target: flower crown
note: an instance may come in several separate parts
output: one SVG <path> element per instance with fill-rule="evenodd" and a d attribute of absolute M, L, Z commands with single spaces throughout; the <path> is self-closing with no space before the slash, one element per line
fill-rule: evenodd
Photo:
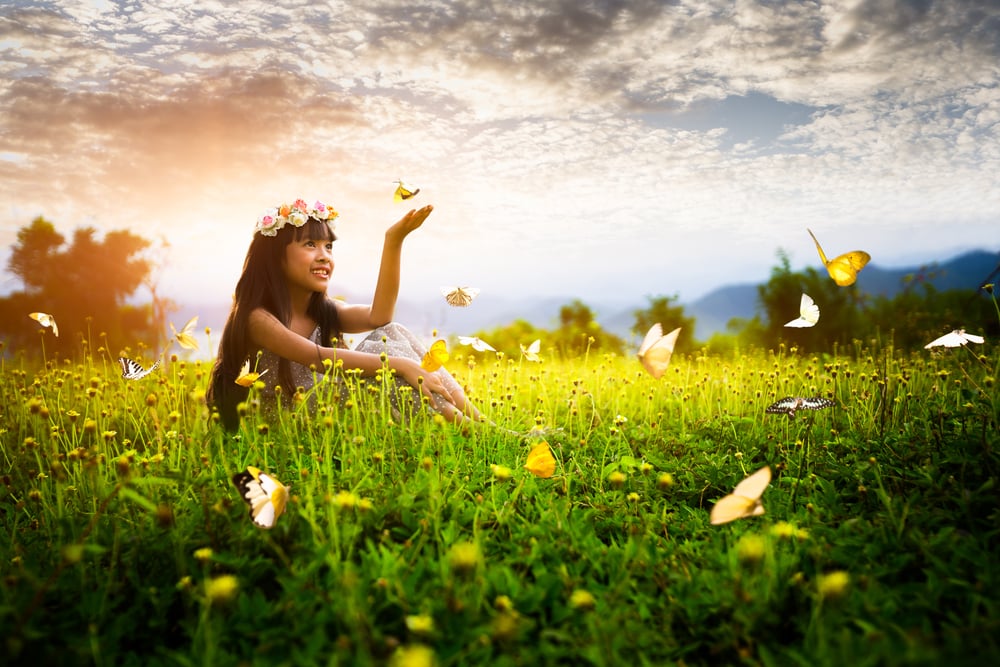
<path fill-rule="evenodd" d="M 254 231 L 264 236 L 275 236 L 280 229 L 289 223 L 296 227 L 301 227 L 311 218 L 330 223 L 339 216 L 339 212 L 317 200 L 311 207 L 303 200 L 298 198 L 292 205 L 285 204 L 268 210 L 258 218 Z"/>

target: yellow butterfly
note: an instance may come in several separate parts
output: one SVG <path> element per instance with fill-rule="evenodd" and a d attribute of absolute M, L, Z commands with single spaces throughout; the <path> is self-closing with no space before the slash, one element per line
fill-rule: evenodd
<path fill-rule="evenodd" d="M 273 477 L 262 472 L 256 467 L 248 466 L 246 470 L 233 476 L 232 481 L 249 507 L 249 514 L 255 524 L 262 528 L 269 529 L 273 527 L 285 508 L 290 494 L 290 486 L 286 486 Z"/>
<path fill-rule="evenodd" d="M 800 317 L 785 324 L 784 326 L 797 328 L 808 327 L 812 327 L 818 322 L 820 314 L 819 308 L 811 297 L 803 293 L 800 302 Z"/>
<path fill-rule="evenodd" d="M 524 344 L 520 344 L 522 354 L 527 361 L 542 362 L 539 356 L 540 346 L 540 339 L 536 339 L 532 344 L 526 348 Z"/>
<path fill-rule="evenodd" d="M 489 351 L 496 351 L 494 347 L 477 337 L 458 336 L 459 343 L 463 345 L 470 345 L 474 350 L 482 352 Z"/>
<path fill-rule="evenodd" d="M 547 442 L 543 441 L 533 447 L 529 453 L 524 468 L 536 476 L 542 478 L 550 478 L 554 474 L 556 466 L 556 461 Z"/>
<path fill-rule="evenodd" d="M 406 187 L 401 180 L 394 181 L 398 184 L 398 186 L 394 193 L 394 202 L 400 202 L 409 199 L 415 196 L 419 193 L 420 189 L 411 190 Z"/>
<path fill-rule="evenodd" d="M 49 314 L 40 312 L 34 312 L 29 314 L 29 317 L 35 320 L 44 327 L 51 327 L 53 334 L 58 338 L 58 328 L 55 320 L 53 316 Z"/>
<path fill-rule="evenodd" d="M 474 298 L 480 293 L 480 289 L 472 287 L 441 287 L 441 292 L 449 305 L 456 307 L 465 307 L 469 306 Z"/>
<path fill-rule="evenodd" d="M 269 369 L 266 369 L 260 372 L 251 372 L 250 367 L 250 359 L 247 359 L 241 368 L 239 376 L 235 379 L 235 383 L 244 387 L 251 387 L 257 380 L 261 376 L 267 373 Z"/>
<path fill-rule="evenodd" d="M 420 364 L 421 368 L 429 372 L 433 372 L 439 369 L 449 358 L 446 341 L 442 340 L 438 340 L 433 343 L 425 354 Z"/>
<path fill-rule="evenodd" d="M 829 275 L 840 286 L 849 286 L 856 281 L 858 272 L 870 261 L 871 257 L 867 252 L 858 250 L 845 253 L 836 257 L 832 260 L 828 260 L 818 241 L 811 231 L 807 229 L 815 244 L 821 260 L 827 268 Z"/>
<path fill-rule="evenodd" d="M 769 466 L 765 466 L 739 483 L 735 488 L 732 494 L 725 496 L 717 501 L 710 512 L 710 521 L 712 525 L 723 524 L 741 518 L 761 515 L 766 512 L 759 498 L 771 481 L 771 471 Z"/>
<path fill-rule="evenodd" d="M 192 334 L 198 320 L 198 316 L 194 316 L 188 321 L 180 331 L 176 330 L 172 322 L 170 323 L 171 329 L 175 338 L 182 348 L 193 350 L 197 350 L 199 346 L 197 341 Z"/>
<path fill-rule="evenodd" d="M 647 371 L 658 380 L 664 373 L 672 356 L 676 341 L 682 328 L 677 328 L 663 336 L 661 324 L 656 323 L 648 331 L 638 350 L 638 358 Z"/>

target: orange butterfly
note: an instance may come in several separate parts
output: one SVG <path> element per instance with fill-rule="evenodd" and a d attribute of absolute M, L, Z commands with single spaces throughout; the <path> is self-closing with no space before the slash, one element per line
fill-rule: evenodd
<path fill-rule="evenodd" d="M 530 472 L 540 478 L 550 478 L 554 474 L 556 466 L 556 461 L 547 442 L 543 441 L 533 447 L 529 453 L 524 467 Z"/>
<path fill-rule="evenodd" d="M 429 372 L 433 372 L 439 369 L 449 358 L 446 341 L 442 340 L 438 340 L 433 343 L 425 354 L 420 364 L 421 368 Z"/>
<path fill-rule="evenodd" d="M 845 253 L 836 257 L 832 260 L 828 260 L 818 241 L 811 231 L 807 229 L 815 244 L 821 260 L 827 268 L 829 274 L 838 286 L 849 286 L 856 281 L 858 272 L 870 261 L 871 257 L 867 252 L 858 250 Z"/>
<path fill-rule="evenodd" d="M 645 368 L 654 378 L 659 379 L 665 372 L 671 359 L 675 344 L 682 328 L 677 328 L 663 336 L 661 324 L 657 323 L 650 328 L 640 346 L 637 354 L 640 361 Z"/>

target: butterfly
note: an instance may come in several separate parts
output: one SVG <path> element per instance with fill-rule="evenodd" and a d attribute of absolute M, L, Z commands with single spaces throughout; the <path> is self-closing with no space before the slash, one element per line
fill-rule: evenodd
<path fill-rule="evenodd" d="M 496 351 L 494 347 L 477 337 L 458 336 L 459 343 L 463 345 L 470 345 L 474 350 L 482 352 L 489 351 Z"/>
<path fill-rule="evenodd" d="M 981 336 L 966 333 L 963 329 L 957 329 L 936 339 L 924 346 L 927 349 L 938 346 L 953 348 L 966 345 L 969 342 L 980 344 L 984 343 L 985 339 Z"/>
<path fill-rule="evenodd" d="M 638 358 L 647 371 L 655 378 L 660 379 L 666 370 L 672 355 L 676 341 L 682 328 L 677 328 L 663 336 L 661 324 L 656 323 L 649 329 L 638 350 Z"/>
<path fill-rule="evenodd" d="M 441 287 L 441 292 L 448 304 L 455 307 L 466 307 L 470 305 L 473 299 L 477 297 L 481 290 L 473 287 Z"/>
<path fill-rule="evenodd" d="M 410 199 L 419 193 L 420 189 L 411 190 L 406 187 L 401 180 L 395 181 L 398 185 L 394 193 L 394 201 L 399 202 Z"/>
<path fill-rule="evenodd" d="M 536 476 L 542 478 L 550 478 L 554 474 L 556 466 L 556 461 L 547 442 L 543 441 L 533 447 L 528 454 L 524 468 Z"/>
<path fill-rule="evenodd" d="M 765 410 L 766 413 L 778 414 L 782 413 L 786 414 L 791 418 L 795 417 L 795 412 L 802 409 L 817 410 L 834 406 L 834 402 L 828 399 L 817 397 L 804 398 L 802 397 L 785 397 L 768 406 Z"/>
<path fill-rule="evenodd" d="M 820 315 L 819 308 L 811 297 L 803 293 L 800 302 L 800 317 L 785 324 L 784 327 L 794 327 L 798 328 L 814 326 L 818 322 Z"/>
<path fill-rule="evenodd" d="M 261 376 L 267 373 L 269 369 L 266 369 L 260 372 L 251 372 L 250 367 L 250 359 L 247 359 L 241 368 L 240 373 L 235 380 L 235 383 L 244 387 L 251 387 L 257 380 Z"/>
<path fill-rule="evenodd" d="M 421 368 L 429 372 L 433 372 L 439 369 L 449 358 L 446 341 L 442 340 L 438 340 L 433 343 L 425 354 L 420 364 Z"/>
<path fill-rule="evenodd" d="M 765 466 L 742 481 L 735 487 L 733 493 L 723 497 L 716 502 L 712 508 L 710 515 L 710 524 L 715 525 L 726 523 L 741 518 L 762 515 L 765 511 L 760 499 L 761 495 L 769 484 L 771 479 L 771 471 L 769 466 Z"/>
<path fill-rule="evenodd" d="M 35 320 L 44 327 L 51 327 L 54 335 L 58 338 L 58 328 L 55 320 L 53 316 L 49 314 L 40 312 L 34 312 L 29 314 L 29 317 Z"/>
<path fill-rule="evenodd" d="M 821 260 L 827 268 L 829 274 L 838 286 L 849 286 L 856 281 L 858 272 L 870 261 L 871 257 L 867 252 L 858 250 L 845 253 L 836 257 L 832 260 L 828 260 L 818 241 L 811 231 L 807 229 L 815 244 Z"/>
<path fill-rule="evenodd" d="M 521 352 L 525 359 L 535 362 L 540 362 L 541 360 L 538 354 L 540 350 L 540 339 L 537 339 L 527 347 L 523 344 L 520 345 Z"/>
<path fill-rule="evenodd" d="M 130 380 L 138 380 L 148 375 L 159 366 L 159 360 L 155 361 L 147 370 L 143 366 L 134 360 L 124 357 L 119 357 L 118 361 L 121 367 L 122 373 L 122 378 Z"/>
<path fill-rule="evenodd" d="M 171 329 L 175 338 L 182 348 L 193 350 L 198 350 L 198 343 L 192 333 L 197 322 L 198 316 L 194 316 L 188 321 L 180 331 L 176 330 L 172 322 L 170 323 Z"/>
<path fill-rule="evenodd" d="M 272 528 L 284 510 L 289 497 L 290 487 L 284 485 L 273 477 L 252 466 L 248 466 L 246 470 L 233 476 L 232 481 L 249 507 L 249 514 L 255 524 L 262 528 L 268 529 Z"/>

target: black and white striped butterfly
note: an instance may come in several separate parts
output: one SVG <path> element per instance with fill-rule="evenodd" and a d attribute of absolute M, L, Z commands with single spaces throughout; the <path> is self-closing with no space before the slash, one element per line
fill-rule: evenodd
<path fill-rule="evenodd" d="M 137 362 L 128 358 L 123 357 L 119 357 L 118 360 L 122 370 L 122 377 L 131 380 L 138 380 L 148 375 L 159 366 L 159 360 L 155 361 L 149 369 L 145 369 Z"/>
<path fill-rule="evenodd" d="M 777 401 L 766 408 L 765 412 L 775 414 L 787 414 L 790 418 L 794 418 L 796 410 L 819 410 L 825 408 L 834 406 L 836 404 L 831 400 L 819 397 L 786 397 Z"/>

